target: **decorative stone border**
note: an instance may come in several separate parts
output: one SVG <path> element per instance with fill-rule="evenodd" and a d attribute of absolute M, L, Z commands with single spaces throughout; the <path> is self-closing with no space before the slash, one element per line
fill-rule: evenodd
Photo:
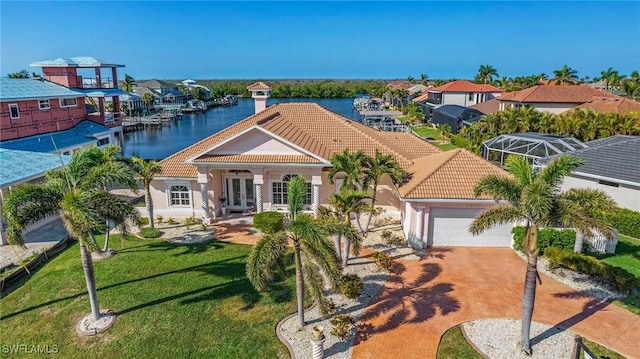
<path fill-rule="evenodd" d="M 293 317 L 298 315 L 297 311 L 287 316 L 277 323 L 275 328 L 277 337 L 287 348 L 289 352 L 292 359 L 295 358 L 295 354 L 294 350 L 290 344 L 289 341 L 284 338 L 281 333 L 281 327 L 285 321 L 286 321 Z M 310 306 L 310 307 L 305 309 L 305 313 L 315 308 L 317 304 L 315 303 Z"/>
<path fill-rule="evenodd" d="M 85 316 L 77 323 L 76 328 L 77 333 L 82 336 L 93 336 L 103 332 L 110 328 L 114 323 L 116 319 L 117 315 L 115 312 L 109 309 L 104 309 L 100 311 L 100 319 L 94 322 L 92 314 L 89 314 Z"/>

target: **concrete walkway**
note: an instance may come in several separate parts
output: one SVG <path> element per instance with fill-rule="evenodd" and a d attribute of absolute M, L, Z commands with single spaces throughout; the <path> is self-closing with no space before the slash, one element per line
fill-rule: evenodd
<path fill-rule="evenodd" d="M 440 337 L 449 328 L 463 322 L 483 318 L 521 318 L 521 303 L 526 263 L 509 248 L 432 248 L 421 261 L 398 260 L 403 272 L 389 280 L 384 289 L 368 306 L 358 327 L 352 358 L 435 358 Z M 566 329 L 599 343 L 630 358 L 640 358 L 640 317 L 605 301 L 586 296 L 541 274 L 543 285 L 538 285 L 533 320 L 542 323 Z M 536 339 L 532 338 L 534 352 Z"/>
<path fill-rule="evenodd" d="M 57 218 L 41 226 L 24 234 L 23 238 L 27 249 L 13 246 L 13 251 L 10 245 L 4 245 L 0 246 L 0 268 L 9 267 L 19 265 L 20 260 L 15 256 L 14 249 L 23 261 L 35 254 L 38 254 L 50 248 L 67 237 L 68 233 L 63 224 L 61 219 Z"/>

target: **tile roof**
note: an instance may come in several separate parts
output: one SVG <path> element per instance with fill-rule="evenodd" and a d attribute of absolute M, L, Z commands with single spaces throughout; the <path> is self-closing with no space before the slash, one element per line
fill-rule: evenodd
<path fill-rule="evenodd" d="M 272 88 L 263 82 L 260 81 L 252 84 L 247 87 L 247 90 L 251 91 L 252 90 L 271 90 Z"/>
<path fill-rule="evenodd" d="M 71 158 L 71 155 L 62 155 L 27 151 L 13 150 L 0 148 L 0 161 L 2 168 L 0 172 L 0 187 L 6 187 L 16 185 L 42 175 L 47 171 L 61 168 L 63 164 L 68 164 Z"/>
<path fill-rule="evenodd" d="M 137 82 L 137 87 L 159 88 L 165 87 L 166 88 L 178 88 L 179 86 L 178 84 L 172 83 L 165 81 L 153 79 L 152 80 L 142 81 Z"/>
<path fill-rule="evenodd" d="M 401 197 L 411 199 L 476 199 L 473 189 L 478 181 L 485 176 L 492 174 L 500 176 L 510 176 L 507 172 L 476 155 L 464 149 L 457 149 L 414 160 L 414 164 L 408 170 L 411 176 L 410 180 L 398 189 Z M 481 197 L 487 199 L 490 197 Z"/>
<path fill-rule="evenodd" d="M 499 98 L 495 98 L 490 100 L 479 103 L 475 105 L 470 106 L 468 107 L 479 111 L 486 115 L 494 113 L 499 111 L 499 107 L 500 103 Z"/>
<path fill-rule="evenodd" d="M 620 180 L 634 183 L 640 186 L 640 141 L 640 136 L 615 135 L 605 138 L 585 143 L 589 148 L 580 149 L 566 154 L 580 158 L 584 160 L 584 164 L 578 168 L 575 172 L 581 174 L 604 177 L 615 180 Z M 558 156 L 552 156 L 539 160 L 543 163 L 547 163 Z"/>
<path fill-rule="evenodd" d="M 60 57 L 53 60 L 47 60 L 36 62 L 29 65 L 35 67 L 124 67 L 125 65 L 115 63 L 111 61 L 107 60 L 103 60 L 88 56 L 81 56 L 77 57 L 66 58 Z"/>
<path fill-rule="evenodd" d="M 203 155 L 194 160 L 194 162 L 203 163 L 271 163 L 269 164 L 278 163 L 312 163 L 317 164 L 322 162 L 317 159 L 307 155 Z"/>
<path fill-rule="evenodd" d="M 562 86 L 537 85 L 520 91 L 512 92 L 504 94 L 498 99 L 501 101 L 515 102 L 540 103 L 572 103 L 581 104 L 589 101 L 594 97 L 611 97 L 615 96 L 586 85 Z"/>
<path fill-rule="evenodd" d="M 500 93 L 503 91 L 498 88 L 491 85 L 485 84 L 477 84 L 464 80 L 457 80 L 442 85 L 429 90 L 429 91 L 434 92 L 489 92 L 493 93 L 495 92 Z"/>
<path fill-rule="evenodd" d="M 71 98 L 86 97 L 83 93 L 69 89 L 65 87 L 48 81 L 31 79 L 17 79 L 2 77 L 0 80 L 0 101 L 56 98 Z"/>
<path fill-rule="evenodd" d="M 585 108 L 597 111 L 603 113 L 614 113 L 625 114 L 630 111 L 635 111 L 640 112 L 640 103 L 632 100 L 617 96 L 610 97 L 594 97 L 590 100 L 576 107 L 577 108 Z"/>
<path fill-rule="evenodd" d="M 406 81 L 401 80 L 397 80 L 391 82 L 387 84 L 387 88 L 391 90 L 402 89 L 403 89 L 407 90 L 415 85 Z"/>
<path fill-rule="evenodd" d="M 110 132 L 109 128 L 88 120 L 84 120 L 72 128 L 67 130 L 59 131 L 43 134 L 35 135 L 18 139 L 4 141 L 0 141 L 0 148 L 39 152 L 54 152 L 56 148 L 61 149 L 87 144 L 96 144 L 96 139 L 94 136 L 99 133 Z M 51 139 L 52 137 L 55 142 L 55 147 Z"/>
<path fill-rule="evenodd" d="M 361 150 L 372 156 L 377 148 L 384 154 L 392 154 L 403 168 L 411 167 L 413 159 L 441 152 L 438 148 L 410 133 L 380 131 L 346 118 L 315 103 L 280 103 L 271 106 L 259 113 L 251 116 L 160 161 L 163 170 L 159 177 L 178 177 L 193 178 L 198 176 L 196 166 L 184 163 L 184 161 L 203 152 L 253 126 L 257 126 L 290 142 L 319 157 L 329 160 L 332 154 L 348 148 L 352 150 Z"/>

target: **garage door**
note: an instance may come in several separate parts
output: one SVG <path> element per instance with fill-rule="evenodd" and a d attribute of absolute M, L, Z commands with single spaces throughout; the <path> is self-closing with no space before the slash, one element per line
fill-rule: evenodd
<path fill-rule="evenodd" d="M 486 230 L 481 234 L 474 236 L 469 232 L 469 228 L 476 215 L 485 209 L 463 208 L 431 208 L 429 218 L 429 225 L 427 237 L 427 245 L 444 246 L 471 246 L 494 247 L 509 247 L 511 244 L 511 233 L 512 225 L 498 225 Z"/>

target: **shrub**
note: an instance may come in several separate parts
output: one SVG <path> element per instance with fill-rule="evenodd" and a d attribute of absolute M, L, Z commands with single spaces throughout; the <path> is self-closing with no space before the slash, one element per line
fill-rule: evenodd
<path fill-rule="evenodd" d="M 320 302 L 319 303 L 321 312 L 324 316 L 326 314 L 333 313 L 334 312 L 336 308 L 336 304 L 332 298 L 320 298 Z"/>
<path fill-rule="evenodd" d="M 640 238 L 640 213 L 632 210 L 622 208 L 618 208 L 612 213 L 608 214 L 607 218 L 613 227 L 617 229 L 619 233 L 625 235 L 636 238 Z"/>
<path fill-rule="evenodd" d="M 187 229 L 190 229 L 190 226 L 195 224 L 199 224 L 202 223 L 202 220 L 193 216 L 185 219 L 185 225 Z"/>
<path fill-rule="evenodd" d="M 354 274 L 347 274 L 343 275 L 340 281 L 340 290 L 344 296 L 350 299 L 355 299 L 359 297 L 363 289 L 364 285 L 362 279 L 358 275 Z"/>
<path fill-rule="evenodd" d="M 393 271 L 394 263 L 393 258 L 388 255 L 388 254 L 381 252 L 374 252 L 372 256 L 376 265 L 381 269 L 391 272 Z"/>
<path fill-rule="evenodd" d="M 177 221 L 175 220 L 171 217 L 169 217 L 167 221 L 167 224 L 172 225 L 177 224 Z"/>
<path fill-rule="evenodd" d="M 404 244 L 405 241 L 404 238 L 398 235 L 393 235 L 385 241 L 387 243 L 385 244 L 397 246 Z"/>
<path fill-rule="evenodd" d="M 149 218 L 145 217 L 141 217 L 139 218 L 138 219 L 138 226 L 145 226 L 149 225 Z"/>
<path fill-rule="evenodd" d="M 255 214 L 253 219 L 254 227 L 266 234 L 274 233 L 283 230 L 284 220 L 284 215 L 281 213 L 273 211 L 268 211 Z"/>
<path fill-rule="evenodd" d="M 386 242 L 391 238 L 392 234 L 392 232 L 388 230 L 384 230 L 381 235 L 381 238 Z"/>
<path fill-rule="evenodd" d="M 550 246 L 557 247 L 567 251 L 573 251 L 576 238 L 576 231 L 569 229 L 560 229 L 560 230 L 549 228 L 544 228 L 539 230 L 538 237 L 538 245 L 541 252 L 546 248 Z M 517 250 L 522 251 L 524 246 L 524 240 L 526 228 L 522 226 L 513 227 L 512 234 L 513 232 L 514 248 Z M 585 242 L 585 247 L 589 244 Z"/>
<path fill-rule="evenodd" d="M 164 219 L 164 217 L 160 215 L 156 217 L 156 219 L 157 223 L 162 224 Z"/>
<path fill-rule="evenodd" d="M 145 227 L 141 229 L 140 234 L 143 238 L 156 238 L 160 237 L 161 233 L 159 229 L 155 228 L 147 227 Z"/>
<path fill-rule="evenodd" d="M 354 318 L 350 315 L 343 314 L 339 314 L 330 319 L 330 323 L 334 326 L 330 332 L 330 334 L 335 336 L 339 338 L 343 341 L 347 340 L 349 337 L 351 329 L 355 322 Z"/>
<path fill-rule="evenodd" d="M 553 247 L 549 247 L 544 250 L 544 255 L 549 259 L 549 263 L 552 268 L 556 268 L 560 266 L 579 272 L 594 276 L 603 280 L 621 292 L 626 293 L 640 285 L 640 280 L 632 274 L 621 268 L 610 265 L 594 257 L 578 253 L 569 252 Z"/>

